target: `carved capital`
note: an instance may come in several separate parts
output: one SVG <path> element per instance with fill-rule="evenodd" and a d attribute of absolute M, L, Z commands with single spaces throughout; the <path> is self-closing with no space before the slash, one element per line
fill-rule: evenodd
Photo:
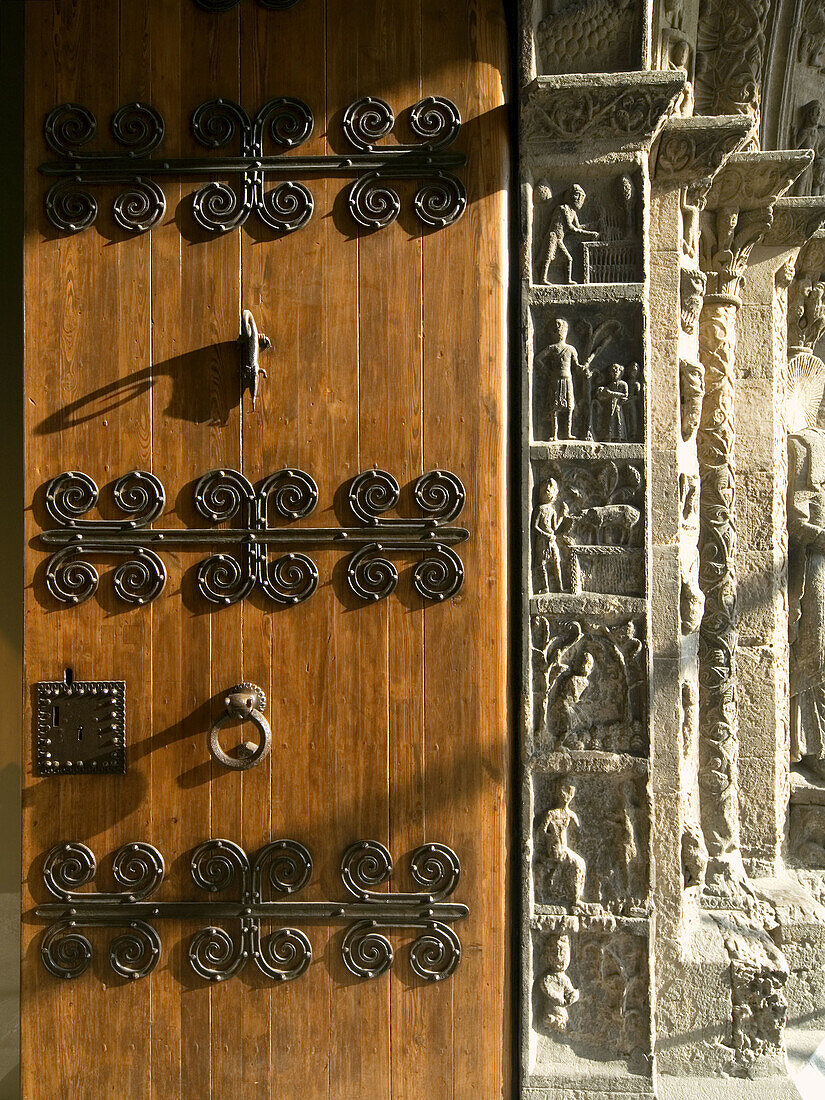
<path fill-rule="evenodd" d="M 742 280 L 754 245 L 760 242 L 771 225 L 773 217 L 772 209 L 768 207 L 752 210 L 741 211 L 733 206 L 709 211 L 705 216 L 702 228 L 700 253 L 703 268 L 707 274 L 707 292 L 737 305 Z"/>
<path fill-rule="evenodd" d="M 748 140 L 752 130 L 751 120 L 743 116 L 722 116 L 710 118 L 698 117 L 669 119 L 664 125 L 654 147 L 651 158 L 653 178 L 657 184 L 678 183 L 692 185 L 706 180 L 708 185 L 730 155 L 740 150 Z"/>
<path fill-rule="evenodd" d="M 758 153 L 745 152 L 732 154 L 716 176 L 709 192 L 707 204 L 709 209 L 718 209 L 734 207 L 741 211 L 755 210 L 771 205 L 788 192 L 796 180 L 809 166 L 813 158 L 812 150 L 795 150 L 789 151 Z"/>
<path fill-rule="evenodd" d="M 736 300 L 753 246 L 764 240 L 773 223 L 776 203 L 789 189 L 811 162 L 811 151 L 783 151 L 767 153 L 733 153 L 715 177 L 708 193 L 701 237 L 701 260 L 703 269 L 708 273 L 708 292 Z"/>
<path fill-rule="evenodd" d="M 642 144 L 653 136 L 686 86 L 684 72 L 645 72 L 537 77 L 523 92 L 523 137 L 532 142 L 575 143 L 600 140 L 620 145 Z"/>
<path fill-rule="evenodd" d="M 801 246 L 811 239 L 825 223 L 825 196 L 785 197 L 777 200 L 773 208 L 774 219 L 771 226 L 764 236 L 764 244 L 791 248 Z"/>

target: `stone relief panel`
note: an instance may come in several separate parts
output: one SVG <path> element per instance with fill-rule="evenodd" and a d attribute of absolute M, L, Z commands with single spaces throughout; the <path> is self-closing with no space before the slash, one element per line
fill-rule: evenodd
<path fill-rule="evenodd" d="M 549 775 L 538 771 L 534 777 L 534 839 L 533 844 L 535 901 L 538 913 L 547 908 L 560 913 L 608 913 L 645 916 L 648 899 L 648 802 L 645 788 L 646 772 L 589 770 Z"/>
<path fill-rule="evenodd" d="M 640 463 L 607 460 L 581 461 L 560 459 L 533 462 L 533 510 L 531 527 L 534 594 L 595 592 L 617 595 L 641 596 L 644 591 L 644 552 L 643 477 Z"/>
<path fill-rule="evenodd" d="M 639 443 L 643 441 L 645 429 L 644 402 L 645 386 L 640 313 L 633 303 L 614 303 L 607 307 L 591 305 L 552 307 L 537 304 L 532 307 L 533 351 L 531 382 L 532 428 L 535 442 L 552 442 L 573 439 L 596 442 Z"/>
<path fill-rule="evenodd" d="M 537 65 L 539 74 L 554 75 L 577 73 L 625 72 L 641 67 L 641 33 L 642 5 L 636 0 L 543 0 L 539 5 L 540 17 L 536 31 Z"/>
<path fill-rule="evenodd" d="M 648 745 L 646 683 L 647 656 L 641 618 L 625 618 L 611 625 L 597 619 L 559 621 L 548 615 L 536 613 L 531 616 L 534 735 L 535 751 L 540 753 L 592 751 L 645 756 Z"/>
<path fill-rule="evenodd" d="M 533 279 L 536 284 L 593 284 L 637 282 L 642 279 L 641 182 L 638 172 L 628 172 L 609 179 L 583 178 L 573 182 L 543 178 L 536 181 L 533 187 Z"/>
<path fill-rule="evenodd" d="M 611 918 L 567 917 L 561 918 L 543 917 L 536 920 L 533 935 L 533 965 L 534 969 L 533 1012 L 535 1070 L 539 1072 L 561 1066 L 575 1067 L 578 1058 L 607 1060 L 628 1058 L 638 1072 L 645 1072 L 651 1047 L 651 1017 L 648 982 L 648 949 L 645 929 L 633 921 Z"/>

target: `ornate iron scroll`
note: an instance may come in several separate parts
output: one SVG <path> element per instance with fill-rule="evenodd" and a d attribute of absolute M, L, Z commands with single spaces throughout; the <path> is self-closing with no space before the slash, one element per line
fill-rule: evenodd
<path fill-rule="evenodd" d="M 208 546 L 219 550 L 198 565 L 197 582 L 201 595 L 216 605 L 229 605 L 247 598 L 257 586 L 273 602 L 287 606 L 307 600 L 316 590 L 319 578 L 315 562 L 299 550 L 323 548 L 350 552 L 345 575 L 350 590 L 366 602 L 389 597 L 398 583 L 398 572 L 388 555 L 424 553 L 412 572 L 413 587 L 422 598 L 441 601 L 457 594 L 463 582 L 463 564 L 452 546 L 469 538 L 467 529 L 448 525 L 461 513 L 465 500 L 465 488 L 455 475 L 438 469 L 423 475 L 413 484 L 413 497 L 422 517 L 412 519 L 388 518 L 383 514 L 397 505 L 401 491 L 394 477 L 382 470 L 368 470 L 351 481 L 347 500 L 357 526 L 331 528 L 274 526 L 274 520 L 293 522 L 311 515 L 318 501 L 318 489 L 311 476 L 297 469 L 282 469 L 263 480 L 256 489 L 240 472 L 223 468 L 203 475 L 195 487 L 195 506 L 200 515 L 215 524 L 240 519 L 240 526 L 160 529 L 149 526 L 163 511 L 166 491 L 153 474 L 134 470 L 113 483 L 114 501 L 125 517 L 117 520 L 91 520 L 82 518 L 98 504 L 99 488 L 86 474 L 72 471 L 60 474 L 46 486 L 46 511 L 60 526 L 42 533 L 42 544 L 55 549 L 47 565 L 45 579 L 49 592 L 62 603 L 76 606 L 95 594 L 100 579 L 89 558 L 104 556 L 126 558 L 113 570 L 114 592 L 121 601 L 139 606 L 155 599 L 164 588 L 167 573 L 160 552 Z M 275 548 L 286 552 L 271 561 Z"/>
<path fill-rule="evenodd" d="M 152 973 L 160 959 L 161 941 L 152 924 L 162 919 L 232 922 L 233 933 L 213 923 L 196 932 L 187 951 L 193 971 L 206 981 L 223 981 L 239 974 L 250 959 L 272 981 L 295 980 L 307 970 L 313 954 L 307 934 L 284 922 L 337 924 L 347 926 L 341 945 L 342 958 L 349 971 L 360 978 L 376 978 L 393 966 L 394 951 L 384 932 L 398 928 L 414 930 L 416 937 L 409 950 L 412 971 L 427 982 L 448 979 L 460 962 L 461 944 L 449 925 L 468 916 L 467 906 L 445 902 L 459 884 L 460 864 L 454 851 L 440 844 L 424 844 L 411 855 L 410 876 L 421 892 L 389 893 L 375 889 L 389 882 L 394 867 L 389 851 L 378 841 L 360 841 L 344 852 L 340 878 L 353 901 L 291 901 L 310 881 L 313 860 L 306 847 L 292 840 L 273 840 L 252 857 L 233 841 L 218 839 L 201 844 L 191 855 L 191 876 L 197 888 L 217 894 L 235 890 L 237 898 L 208 901 L 148 901 L 161 885 L 164 874 L 163 858 L 150 844 L 127 844 L 114 855 L 113 874 L 120 890 L 106 893 L 81 890 L 96 876 L 97 866 L 92 850 L 80 843 L 59 843 L 47 855 L 43 875 L 48 891 L 60 901 L 37 907 L 36 915 L 52 922 L 41 943 L 42 964 L 56 977 L 76 978 L 86 970 L 92 958 L 92 945 L 78 928 L 125 928 L 109 947 L 110 966 L 121 976 L 137 979 Z M 263 940 L 263 922 L 280 926 Z"/>
<path fill-rule="evenodd" d="M 42 174 L 58 178 L 46 195 L 46 215 L 58 229 L 74 234 L 95 222 L 99 210 L 93 189 L 108 184 L 123 188 L 114 202 L 114 219 L 125 231 L 142 232 L 157 226 L 164 214 L 167 202 L 157 179 L 207 176 L 210 180 L 193 195 L 193 217 L 205 231 L 221 233 L 241 227 L 253 212 L 271 229 L 286 233 L 303 227 L 313 215 L 313 196 L 304 184 L 288 178 L 266 192 L 267 176 L 354 177 L 347 196 L 348 209 L 358 226 L 381 229 L 396 219 L 402 206 L 393 181 L 411 180 L 420 182 L 412 204 L 417 218 L 428 227 L 444 227 L 456 221 L 466 208 L 466 188 L 450 171 L 467 163 L 464 155 L 444 151 L 459 135 L 462 120 L 455 104 L 444 98 L 430 95 L 416 104 L 409 113 L 409 126 L 420 144 L 379 145 L 394 129 L 396 119 L 388 103 L 368 96 L 352 104 L 344 113 L 343 134 L 356 152 L 343 155 L 305 156 L 284 154 L 303 145 L 313 133 L 314 117 L 309 107 L 297 98 L 281 97 L 270 100 L 252 117 L 234 101 L 220 98 L 202 103 L 193 112 L 191 123 L 195 140 L 207 149 L 220 150 L 237 141 L 240 150 L 234 155 L 168 158 L 149 156 L 161 146 L 165 129 L 163 119 L 151 105 L 135 102 L 119 108 L 110 125 L 118 150 L 113 153 L 84 151 L 98 129 L 95 117 L 86 107 L 69 102 L 53 109 L 46 118 L 44 130 L 47 144 L 61 159 L 40 164 Z M 271 140 L 279 151 L 273 155 L 265 152 L 265 139 Z M 213 179 L 217 177 L 240 178 L 237 187 Z"/>

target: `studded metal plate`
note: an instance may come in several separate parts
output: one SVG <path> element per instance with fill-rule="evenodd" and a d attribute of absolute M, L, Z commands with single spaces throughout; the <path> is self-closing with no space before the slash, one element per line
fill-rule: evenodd
<path fill-rule="evenodd" d="M 125 681 L 85 682 L 68 680 L 36 683 L 36 745 L 35 774 L 42 776 L 65 774 L 126 774 Z"/>

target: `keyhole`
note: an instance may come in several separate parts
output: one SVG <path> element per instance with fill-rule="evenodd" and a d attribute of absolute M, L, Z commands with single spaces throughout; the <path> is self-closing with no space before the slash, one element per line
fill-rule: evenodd
<path fill-rule="evenodd" d="M 53 721 L 52 723 L 54 727 L 59 727 L 60 723 L 60 708 L 56 704 L 53 708 Z"/>
<path fill-rule="evenodd" d="M 82 725 L 78 725 L 77 730 L 77 740 L 81 742 L 83 735 L 83 727 Z"/>

